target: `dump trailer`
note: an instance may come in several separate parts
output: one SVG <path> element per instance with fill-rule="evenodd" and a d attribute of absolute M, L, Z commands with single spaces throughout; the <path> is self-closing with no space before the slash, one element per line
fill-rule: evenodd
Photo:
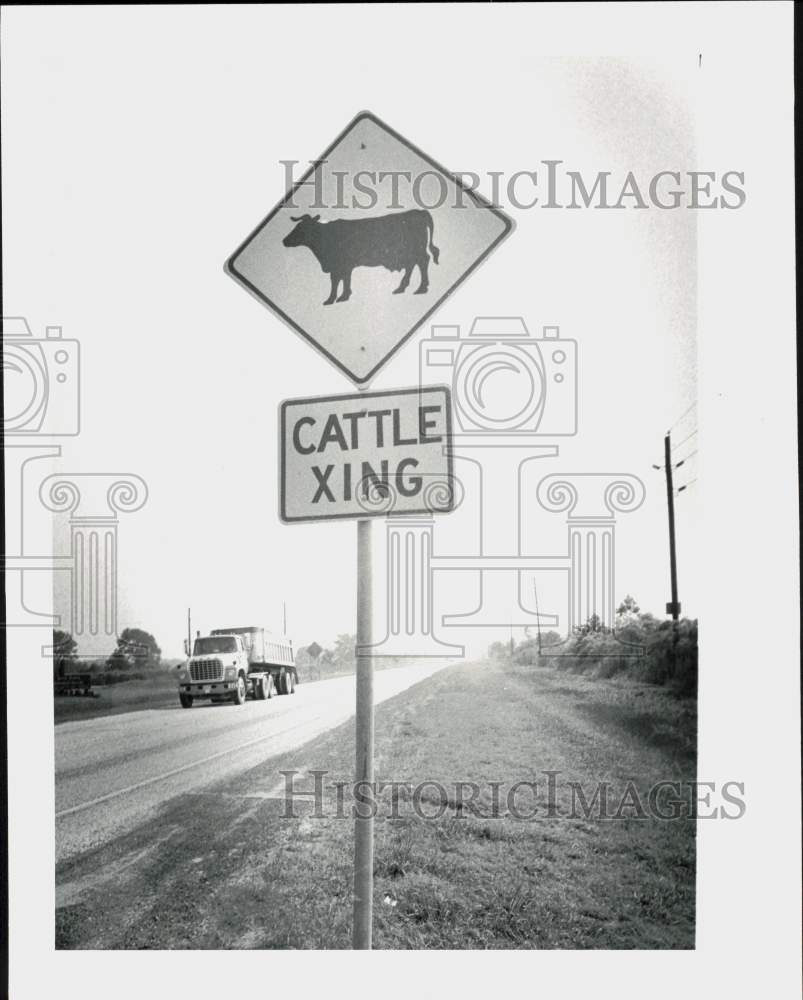
<path fill-rule="evenodd" d="M 242 706 L 248 696 L 266 701 L 275 694 L 294 694 L 298 679 L 291 639 L 258 626 L 213 629 L 208 636 L 196 638 L 186 664 L 179 668 L 179 697 L 182 707 L 190 708 L 197 699 L 207 699 L 214 702 L 229 701 Z"/>

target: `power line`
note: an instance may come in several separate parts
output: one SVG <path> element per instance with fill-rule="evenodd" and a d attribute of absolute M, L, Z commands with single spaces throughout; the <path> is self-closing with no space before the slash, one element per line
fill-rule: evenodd
<path fill-rule="evenodd" d="M 695 448 L 681 459 L 671 464 L 673 468 L 678 468 L 695 455 L 696 455 L 699 449 Z M 652 463 L 652 469 L 664 472 L 665 466 L 662 464 Z M 695 431 L 676 446 L 672 446 L 672 450 L 678 448 L 697 432 Z"/>
<path fill-rule="evenodd" d="M 680 460 L 674 464 L 674 468 L 678 468 L 685 464 L 690 458 L 697 454 L 698 449 L 694 449 L 694 450 L 690 452 Z"/>
<path fill-rule="evenodd" d="M 672 451 L 676 450 L 693 437 L 697 432 L 697 427 L 694 430 L 678 443 L 672 446 Z"/>
<path fill-rule="evenodd" d="M 696 400 L 691 403 L 691 404 L 669 429 L 666 434 L 670 434 L 672 430 L 680 424 L 681 422 L 691 411 L 697 404 Z"/>

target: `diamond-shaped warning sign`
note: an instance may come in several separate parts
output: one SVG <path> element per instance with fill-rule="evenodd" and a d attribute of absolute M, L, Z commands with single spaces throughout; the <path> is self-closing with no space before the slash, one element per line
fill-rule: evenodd
<path fill-rule="evenodd" d="M 360 113 L 232 255 L 225 266 L 232 276 L 314 346 L 359 386 L 367 384 L 411 335 L 512 230 L 513 221 L 371 113 Z"/>

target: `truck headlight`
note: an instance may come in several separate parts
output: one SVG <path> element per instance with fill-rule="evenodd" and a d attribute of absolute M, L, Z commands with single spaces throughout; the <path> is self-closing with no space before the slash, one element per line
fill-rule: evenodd
<path fill-rule="evenodd" d="M 237 673 L 237 668 L 232 666 L 233 667 L 225 667 L 225 680 L 235 680 Z"/>
<path fill-rule="evenodd" d="M 189 672 L 186 670 L 181 670 L 179 674 L 179 680 L 183 682 L 189 681 Z"/>

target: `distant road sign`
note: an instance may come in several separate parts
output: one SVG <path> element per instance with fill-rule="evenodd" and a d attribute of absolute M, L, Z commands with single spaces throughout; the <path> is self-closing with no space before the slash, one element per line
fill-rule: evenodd
<path fill-rule="evenodd" d="M 313 641 L 310 645 L 306 647 L 306 651 L 308 655 L 315 659 L 319 657 L 323 651 L 322 647 L 318 643 Z"/>
<path fill-rule="evenodd" d="M 358 385 L 366 385 L 410 336 L 513 229 L 513 221 L 372 114 L 363 111 L 345 129 L 226 262 L 228 272 Z"/>
<path fill-rule="evenodd" d="M 448 387 L 436 386 L 284 401 L 280 408 L 280 517 L 283 522 L 322 520 L 451 511 L 454 506 L 454 484 L 449 444 L 451 436 L 451 401 Z"/>

